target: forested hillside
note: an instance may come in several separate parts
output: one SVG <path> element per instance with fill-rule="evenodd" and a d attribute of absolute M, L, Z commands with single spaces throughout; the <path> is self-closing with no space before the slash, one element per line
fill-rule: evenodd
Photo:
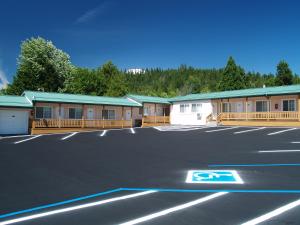
<path fill-rule="evenodd" d="M 261 74 L 257 72 L 247 72 L 241 67 L 237 65 L 232 57 L 229 57 L 228 61 L 224 63 L 224 68 L 200 69 L 182 65 L 178 68 L 174 69 L 146 69 L 145 73 L 137 74 L 127 73 L 119 69 L 110 61 L 94 69 L 82 68 L 73 65 L 68 54 L 55 47 L 51 41 L 47 41 L 42 38 L 32 38 L 23 42 L 21 46 L 21 52 L 18 59 L 18 68 L 12 84 L 9 85 L 7 89 L 0 91 L 4 94 L 12 94 L 19 95 L 25 90 L 60 92 L 81 94 L 115 96 L 123 96 L 128 93 L 168 97 L 193 93 L 207 92 L 248 88 L 261 87 L 264 85 L 269 86 L 296 84 L 300 83 L 298 75 L 292 73 L 288 65 L 285 61 L 280 61 L 277 66 L 277 74 Z"/>

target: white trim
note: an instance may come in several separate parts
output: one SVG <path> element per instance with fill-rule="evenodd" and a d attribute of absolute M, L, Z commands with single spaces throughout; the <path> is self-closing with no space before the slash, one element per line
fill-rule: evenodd
<path fill-rule="evenodd" d="M 43 135 L 37 135 L 30 138 L 26 139 L 25 139 L 18 141 L 14 142 L 14 144 L 17 144 L 31 140 L 39 137 Z"/>
<path fill-rule="evenodd" d="M 127 99 L 132 102 L 139 104 L 141 106 L 143 106 L 141 103 L 127 96 L 126 97 Z M 139 107 L 137 106 L 124 106 L 127 107 Z"/>
<path fill-rule="evenodd" d="M 296 112 L 297 110 L 297 108 L 296 105 L 297 107 L 296 103 L 296 101 L 297 103 L 296 98 L 289 98 L 291 99 L 286 98 L 285 99 L 281 99 L 281 111 L 284 112 Z M 283 111 L 283 101 L 287 101 L 288 100 L 294 100 L 295 104 L 294 103 L 295 110 L 291 111 Z"/>
<path fill-rule="evenodd" d="M 155 191 L 144 191 L 146 192 L 141 192 L 113 198 L 99 201 L 69 207 L 55 210 L 42 213 L 40 213 L 32 215 L 6 221 L 0 222 L 0 225 L 7 225 L 20 222 L 26 221 L 39 218 L 57 214 L 68 212 L 81 209 L 87 208 L 95 206 L 102 205 L 109 203 L 127 199 L 141 196 L 157 192 Z"/>
<path fill-rule="evenodd" d="M 266 135 L 270 135 L 268 136 L 273 135 L 274 135 L 289 131 L 295 130 L 298 128 L 289 128 L 291 129 L 280 130 L 282 131 L 273 132 Z"/>
<path fill-rule="evenodd" d="M 177 211 L 181 210 L 200 204 L 216 198 L 222 196 L 226 194 L 228 194 L 228 192 L 217 192 L 219 193 L 215 193 L 202 198 L 197 199 L 193 201 L 170 208 L 151 214 L 132 220 L 118 225 L 133 225 L 147 221 L 154 219 L 158 217 L 164 216 Z"/>
<path fill-rule="evenodd" d="M 243 225 L 255 225 L 268 220 L 283 213 L 300 205 L 300 199 L 299 199 L 295 201 L 283 206 L 272 211 L 261 216 L 244 223 L 240 224 Z"/>
<path fill-rule="evenodd" d="M 25 95 L 24 95 L 26 99 L 30 104 L 31 102 L 31 105 L 33 105 L 32 101 Z"/>

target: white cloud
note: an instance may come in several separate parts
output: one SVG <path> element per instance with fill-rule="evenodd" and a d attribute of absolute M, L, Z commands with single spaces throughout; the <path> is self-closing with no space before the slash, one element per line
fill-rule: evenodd
<path fill-rule="evenodd" d="M 108 11 L 114 4 L 114 2 L 110 1 L 105 1 L 96 7 L 87 11 L 81 15 L 81 16 L 76 19 L 75 23 L 79 24 L 81 23 L 85 23 L 91 20 L 97 16 L 98 16 Z"/>
<path fill-rule="evenodd" d="M 0 89 L 5 88 L 6 88 L 7 84 L 9 83 L 7 78 L 3 70 L 0 68 Z"/>

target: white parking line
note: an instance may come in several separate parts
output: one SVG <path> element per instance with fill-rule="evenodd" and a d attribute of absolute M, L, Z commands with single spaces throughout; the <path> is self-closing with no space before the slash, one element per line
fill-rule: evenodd
<path fill-rule="evenodd" d="M 74 132 L 62 138 L 61 139 L 61 140 L 65 140 L 77 134 L 79 132 Z"/>
<path fill-rule="evenodd" d="M 119 224 L 122 225 L 133 225 L 147 221 L 161 216 L 165 216 L 166 215 L 177 211 L 182 210 L 186 208 L 191 207 L 198 204 L 203 203 L 226 194 L 228 194 L 228 192 L 219 192 L 196 200 L 183 204 L 167 209 L 151 214 L 143 217 L 139 218 L 123 223 Z"/>
<path fill-rule="evenodd" d="M 135 134 L 135 132 L 134 128 L 130 128 L 132 134 Z"/>
<path fill-rule="evenodd" d="M 239 128 L 240 127 L 228 127 L 230 128 L 225 128 L 213 130 L 209 130 L 205 132 L 215 132 L 227 130 Z"/>
<path fill-rule="evenodd" d="M 257 151 L 260 153 L 277 153 L 292 152 L 300 152 L 300 150 L 263 150 L 261 151 Z"/>
<path fill-rule="evenodd" d="M 105 135 L 107 132 L 107 130 L 104 130 L 100 135 L 101 137 L 105 136 Z"/>
<path fill-rule="evenodd" d="M 253 129 L 240 131 L 236 132 L 233 133 L 235 134 L 239 134 L 249 132 L 260 130 L 267 128 L 265 127 L 261 127 L 259 128 Z"/>
<path fill-rule="evenodd" d="M 267 134 L 268 135 L 274 135 L 279 134 L 285 132 L 291 131 L 296 129 L 298 128 L 289 128 L 291 129 L 287 129 L 275 132 Z"/>
<path fill-rule="evenodd" d="M 300 144 L 299 140 L 298 142 L 295 141 L 290 143 L 296 144 Z"/>
<path fill-rule="evenodd" d="M 291 209 L 300 205 L 300 199 L 298 200 L 297 200 L 281 207 L 274 210 L 268 213 L 256 218 L 242 224 L 240 225 L 255 225 L 270 219 L 283 213 Z"/>
<path fill-rule="evenodd" d="M 109 199 L 84 204 L 70 207 L 59 209 L 47 212 L 36 214 L 15 219 L 0 222 L 0 225 L 6 225 L 21 222 L 52 215 L 77 210 L 95 206 L 102 205 L 104 204 L 118 201 L 128 199 L 137 197 L 153 193 L 157 192 L 155 191 L 143 191 L 145 192 L 141 192 L 137 193 Z"/>
<path fill-rule="evenodd" d="M 18 141 L 14 142 L 14 144 L 17 144 L 31 140 L 39 137 L 43 135 L 37 135 L 30 138 L 26 139 L 25 139 Z"/>

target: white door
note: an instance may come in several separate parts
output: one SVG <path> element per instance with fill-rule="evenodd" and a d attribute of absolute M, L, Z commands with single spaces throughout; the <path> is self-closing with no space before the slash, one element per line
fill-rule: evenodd
<path fill-rule="evenodd" d="M 131 110 L 126 110 L 125 116 L 125 120 L 131 120 Z"/>
<path fill-rule="evenodd" d="M 248 112 L 253 112 L 253 103 L 254 102 L 250 101 L 246 104 L 248 104 L 247 111 Z"/>
<path fill-rule="evenodd" d="M 29 116 L 28 111 L 8 110 L 0 110 L 0 134 L 27 134 L 28 132 L 28 124 Z"/>
<path fill-rule="evenodd" d="M 94 119 L 94 109 L 92 108 L 88 108 L 87 113 L 87 119 L 91 120 Z"/>
<path fill-rule="evenodd" d="M 237 112 L 243 112 L 243 102 L 237 102 L 236 104 L 236 108 Z"/>

